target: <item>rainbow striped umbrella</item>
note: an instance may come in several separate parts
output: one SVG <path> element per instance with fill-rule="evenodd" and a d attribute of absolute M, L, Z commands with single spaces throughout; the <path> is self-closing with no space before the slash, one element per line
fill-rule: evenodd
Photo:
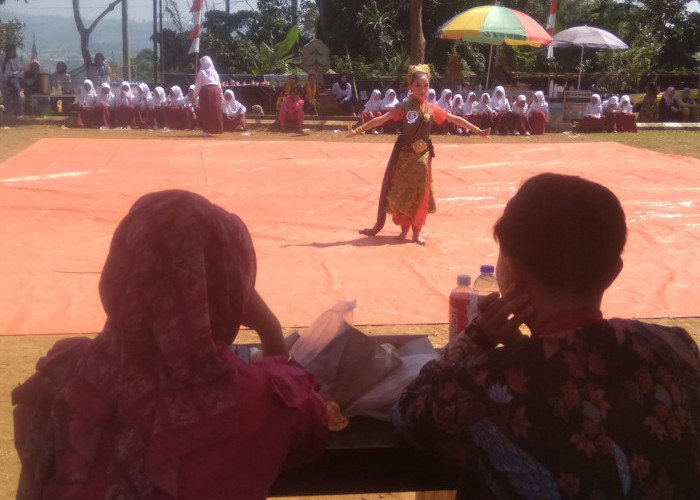
<path fill-rule="evenodd" d="M 437 37 L 445 39 L 460 39 L 465 41 L 490 44 L 492 53 L 493 46 L 505 43 L 511 45 L 526 45 L 538 47 L 552 42 L 552 36 L 547 33 L 544 28 L 528 15 L 519 11 L 499 6 L 480 6 L 465 11 L 455 16 L 442 25 L 437 32 Z M 488 86 L 491 58 L 490 54 L 486 85 Z"/>

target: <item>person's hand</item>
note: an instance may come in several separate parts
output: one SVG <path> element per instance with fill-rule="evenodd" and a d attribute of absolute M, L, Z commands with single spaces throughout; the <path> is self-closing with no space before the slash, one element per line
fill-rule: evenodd
<path fill-rule="evenodd" d="M 519 327 L 534 314 L 534 309 L 529 303 L 529 296 L 525 293 L 516 291 L 506 292 L 502 298 L 498 292 L 494 292 L 485 297 L 480 298 L 478 305 L 479 314 L 476 323 L 485 336 L 497 343 L 505 345 L 521 336 Z"/>
<path fill-rule="evenodd" d="M 346 137 L 347 138 L 353 137 L 358 134 L 357 133 L 353 128 L 352 126 L 348 124 L 347 127 L 348 131 Z"/>

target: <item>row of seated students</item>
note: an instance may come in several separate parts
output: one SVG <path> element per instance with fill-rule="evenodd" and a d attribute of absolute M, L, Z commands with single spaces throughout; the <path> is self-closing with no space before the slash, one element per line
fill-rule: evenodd
<path fill-rule="evenodd" d="M 441 108 L 465 119 L 483 129 L 491 127 L 492 134 L 528 136 L 532 134 L 544 134 L 549 116 L 548 104 L 542 91 L 535 92 L 532 100 L 529 104 L 525 95 L 518 95 L 512 105 L 507 97 L 503 86 L 497 86 L 492 95 L 483 92 L 479 99 L 475 92 L 469 92 L 465 100 L 461 94 L 454 95 L 450 89 L 444 89 L 438 100 L 434 89 L 428 90 L 427 103 Z M 382 99 L 380 90 L 374 89 L 361 114 L 362 124 L 384 113 L 399 103 L 396 92 L 389 88 Z M 433 126 L 432 133 L 466 135 L 468 132 L 450 123 Z M 388 129 L 386 123 L 383 132 L 393 132 L 394 128 Z M 375 128 L 374 133 L 379 133 Z"/>
<path fill-rule="evenodd" d="M 625 132 L 637 132 L 637 118 L 632 105 L 629 95 L 624 95 L 620 98 L 613 95 L 607 101 L 602 101 L 599 94 L 593 94 L 584 111 L 582 126 L 582 130 L 588 132 L 606 132 L 610 133 Z"/>
<path fill-rule="evenodd" d="M 107 128 L 121 128 L 179 130 L 193 130 L 201 128 L 199 114 L 199 99 L 194 97 L 194 85 L 189 86 L 187 95 L 183 94 L 182 89 L 176 85 L 171 87 L 167 95 L 163 87 L 157 85 L 152 93 L 147 84 L 142 83 L 132 89 L 130 82 L 123 81 L 117 94 L 113 92 L 109 83 L 103 83 L 98 92 L 94 90 L 93 82 L 85 79 L 78 98 L 78 114 L 77 123 L 78 127 Z M 246 107 L 236 100 L 233 91 L 229 89 L 224 92 L 222 104 L 224 131 L 244 131 L 248 129 L 246 119 Z"/>

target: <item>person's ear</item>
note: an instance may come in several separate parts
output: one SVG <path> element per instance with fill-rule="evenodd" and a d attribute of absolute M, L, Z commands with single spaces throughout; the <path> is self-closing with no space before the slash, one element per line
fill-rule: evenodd
<path fill-rule="evenodd" d="M 623 261 L 621 257 L 618 257 L 617 261 L 614 268 L 612 269 L 609 277 L 605 284 L 604 290 L 611 286 L 611 285 L 619 275 L 623 268 Z"/>

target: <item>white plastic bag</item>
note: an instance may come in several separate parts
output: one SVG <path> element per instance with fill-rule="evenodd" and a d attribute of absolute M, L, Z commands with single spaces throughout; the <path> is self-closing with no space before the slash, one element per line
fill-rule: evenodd
<path fill-rule="evenodd" d="M 398 400 L 404 388 L 417 376 L 424 365 L 437 357 L 437 353 L 427 337 L 420 337 L 401 346 L 397 351 L 401 358 L 402 364 L 373 386 L 346 408 L 344 413 L 347 417 L 360 416 L 366 416 L 380 420 L 389 421 L 391 417 L 391 412 L 394 405 Z"/>
<path fill-rule="evenodd" d="M 293 345 L 291 353 L 295 360 L 315 376 L 321 384 L 320 394 L 327 400 L 336 401 L 343 410 L 401 365 L 399 354 L 393 350 L 382 346 L 374 339 L 359 331 L 351 325 L 352 313 L 355 306 L 355 301 L 340 303 L 322 314 L 300 337 Z"/>

